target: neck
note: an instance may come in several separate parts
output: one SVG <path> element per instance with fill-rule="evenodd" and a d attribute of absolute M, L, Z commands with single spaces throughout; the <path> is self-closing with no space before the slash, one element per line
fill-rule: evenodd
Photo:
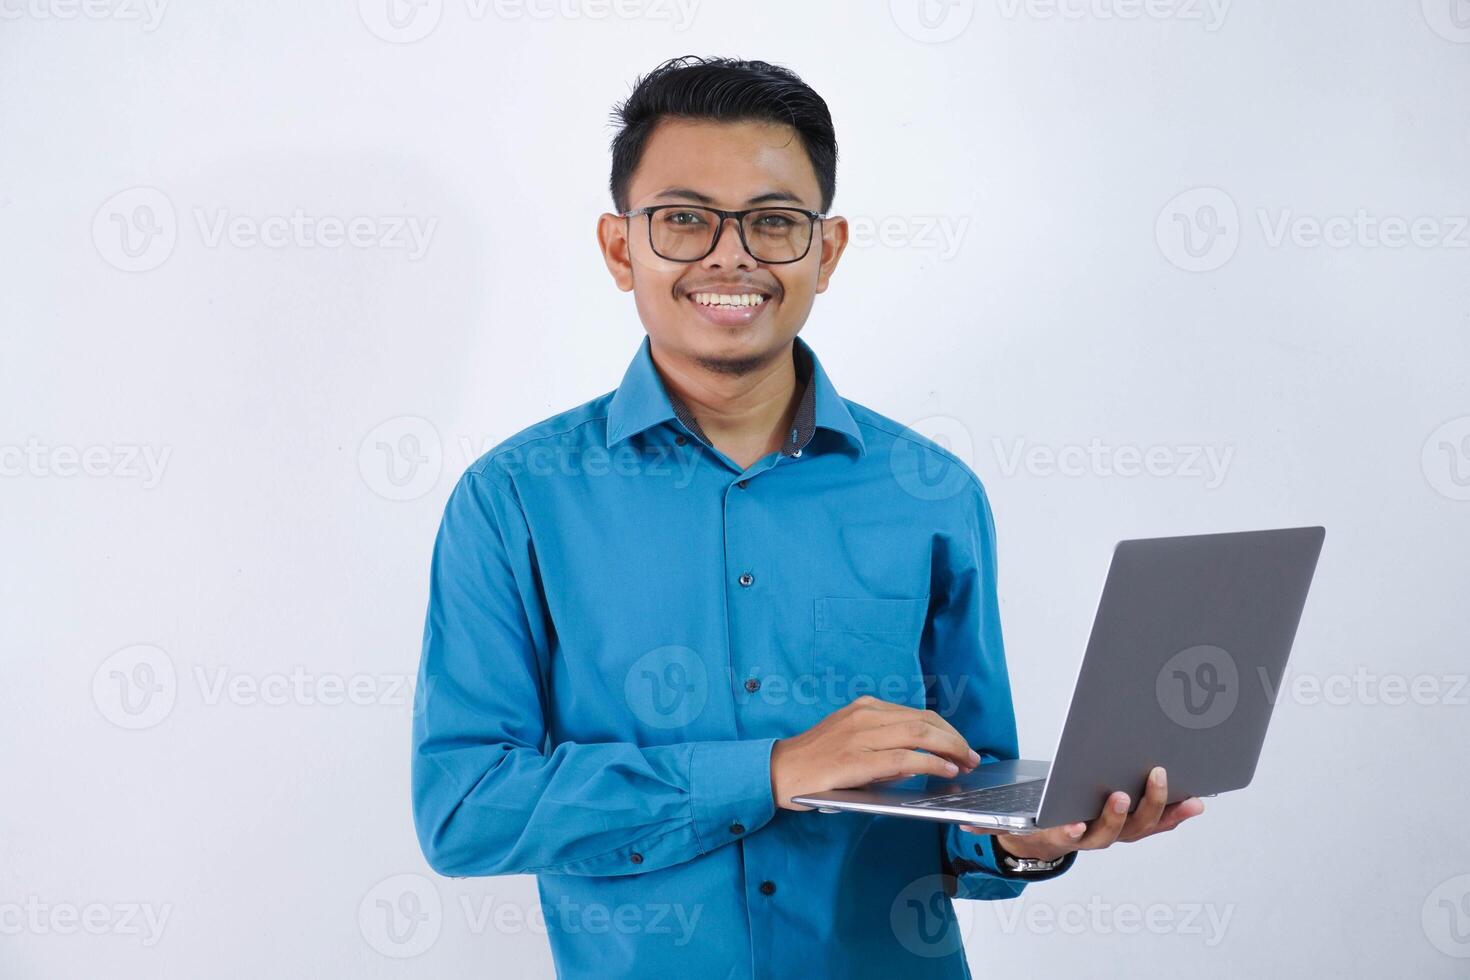
<path fill-rule="evenodd" d="M 793 345 L 787 344 L 772 355 L 736 365 L 726 362 L 711 363 L 665 350 L 649 341 L 655 365 L 668 388 L 684 401 L 714 445 L 745 466 L 769 452 L 782 448 L 801 396 L 796 374 Z"/>

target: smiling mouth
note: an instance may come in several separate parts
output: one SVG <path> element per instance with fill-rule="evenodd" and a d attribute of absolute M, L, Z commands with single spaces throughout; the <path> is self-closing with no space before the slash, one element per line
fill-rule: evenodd
<path fill-rule="evenodd" d="M 685 296 L 699 306 L 719 308 L 738 308 L 759 307 L 769 299 L 769 295 L 756 291 L 729 293 L 696 291 Z"/>

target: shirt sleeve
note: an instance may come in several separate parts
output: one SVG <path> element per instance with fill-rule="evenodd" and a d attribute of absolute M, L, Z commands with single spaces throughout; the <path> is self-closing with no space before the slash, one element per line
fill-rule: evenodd
<path fill-rule="evenodd" d="M 1000 624 L 996 571 L 995 527 L 984 487 L 973 477 L 964 494 L 964 522 L 960 532 L 938 538 L 932 581 L 935 594 L 921 652 L 926 678 L 928 707 L 947 719 L 982 757 L 982 762 L 1018 759 L 1018 737 Z M 1056 877 L 1072 866 L 1075 852 L 1057 869 L 1047 873 L 1019 874 L 1000 869 L 994 853 L 992 835 L 963 832 L 958 824 L 938 824 L 943 871 L 953 877 L 954 897 L 988 900 L 1014 898 L 1022 892 L 1026 882 Z"/>
<path fill-rule="evenodd" d="M 775 739 L 696 741 L 647 747 L 627 742 L 545 745 L 549 630 L 529 528 L 518 501 L 491 476 L 469 471 L 459 480 L 448 501 L 435 543 L 412 732 L 412 806 L 418 840 L 429 865 L 443 875 L 474 876 L 545 872 L 594 876 L 640 873 L 679 864 L 752 833 L 771 821 L 775 808 L 770 781 L 770 752 Z"/>

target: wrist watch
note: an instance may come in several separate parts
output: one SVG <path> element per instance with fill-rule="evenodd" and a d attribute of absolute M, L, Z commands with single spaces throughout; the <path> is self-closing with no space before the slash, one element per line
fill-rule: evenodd
<path fill-rule="evenodd" d="M 998 841 L 992 840 L 992 846 L 997 864 L 1004 870 L 1019 874 L 1032 874 L 1054 871 L 1067 861 L 1068 854 L 1051 860 L 1032 858 L 1022 858 L 1013 856 L 1000 845 Z"/>

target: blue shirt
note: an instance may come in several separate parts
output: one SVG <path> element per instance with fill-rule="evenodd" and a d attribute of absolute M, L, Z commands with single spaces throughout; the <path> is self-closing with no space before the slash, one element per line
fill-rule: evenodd
<path fill-rule="evenodd" d="M 434 546 L 413 734 L 413 806 L 420 846 L 433 869 L 450 876 L 535 874 L 556 967 L 563 977 L 969 977 L 951 899 L 1013 899 L 1025 883 L 997 868 L 990 837 L 923 820 L 778 809 L 773 800 L 769 762 L 774 741 L 798 734 L 861 694 L 937 710 L 987 759 L 1016 759 L 1017 736 L 998 611 L 993 519 L 982 484 L 960 458 L 898 423 L 839 396 L 808 344 L 797 337 L 792 354 L 806 395 L 789 443 L 744 469 L 711 445 L 662 383 L 646 336 L 617 389 L 514 434 L 474 462 L 452 490 Z"/>

